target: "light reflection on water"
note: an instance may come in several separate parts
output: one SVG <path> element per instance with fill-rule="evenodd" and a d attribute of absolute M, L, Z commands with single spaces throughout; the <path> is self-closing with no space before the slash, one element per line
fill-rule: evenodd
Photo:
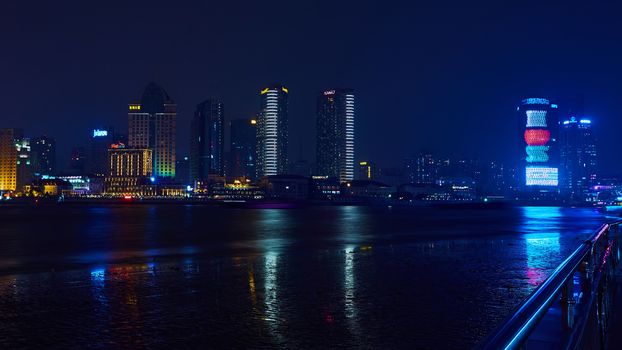
<path fill-rule="evenodd" d="M 34 337 L 41 346 L 62 344 L 66 347 L 162 347 L 204 346 L 223 348 L 413 348 L 469 348 L 536 287 L 578 243 L 594 230 L 604 218 L 591 210 L 551 208 L 512 208 L 496 211 L 450 211 L 382 209 L 348 206 L 297 210 L 264 209 L 244 211 L 189 207 L 116 208 L 79 213 L 82 221 L 67 224 L 67 230 L 56 237 L 63 247 L 46 242 L 47 250 L 24 238 L 36 223 L 0 228 L 0 239 L 10 240 L 17 251 L 0 246 L 0 256 L 24 266 L 37 261 L 32 270 L 0 277 L 0 344 L 4 348 L 28 348 L 32 328 L 42 332 Z M 49 263 L 55 266 L 71 265 L 50 271 Z M 46 339 L 44 334 L 56 334 L 55 338 Z"/>
<path fill-rule="evenodd" d="M 544 281 L 552 269 L 552 265 L 547 258 L 555 258 L 560 256 L 560 233 L 559 220 L 561 216 L 561 210 L 557 207 L 522 207 L 524 221 L 523 228 L 526 250 L 527 259 L 526 266 L 527 264 L 526 274 L 530 285 L 537 286 Z"/>

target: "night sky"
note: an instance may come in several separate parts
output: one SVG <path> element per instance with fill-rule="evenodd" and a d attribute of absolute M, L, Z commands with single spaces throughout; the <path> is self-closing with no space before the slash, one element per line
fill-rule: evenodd
<path fill-rule="evenodd" d="M 30 137 L 45 134 L 57 138 L 59 165 L 64 165 L 71 145 L 85 144 L 93 127 L 112 125 L 125 133 L 127 128 L 127 103 L 139 98 L 150 80 L 160 83 L 178 104 L 178 154 L 187 154 L 190 119 L 197 103 L 212 95 L 224 99 L 226 120 L 253 116 L 259 106 L 259 90 L 263 85 L 282 81 L 290 90 L 290 160 L 298 160 L 300 153 L 311 162 L 315 156 L 315 99 L 319 90 L 333 86 L 355 88 L 357 101 L 356 130 L 356 158 L 373 160 L 384 166 L 399 165 L 402 158 L 426 149 L 446 155 L 505 160 L 513 159 L 516 145 L 516 107 L 522 97 L 537 96 L 553 98 L 564 112 L 576 96 L 584 97 L 586 115 L 591 117 L 599 141 L 600 168 L 603 173 L 622 173 L 619 132 L 622 128 L 622 24 L 619 6 L 592 1 L 506 2 L 377 1 L 198 1 L 125 1 L 121 2 L 7 1 L 0 4 L 0 127 L 21 127 Z"/>

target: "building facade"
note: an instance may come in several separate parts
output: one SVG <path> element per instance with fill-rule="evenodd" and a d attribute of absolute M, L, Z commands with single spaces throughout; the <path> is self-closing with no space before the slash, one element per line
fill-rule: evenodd
<path fill-rule="evenodd" d="M 31 149 L 33 156 L 35 174 L 44 175 L 53 175 L 56 170 L 56 144 L 53 138 L 45 136 L 41 136 L 36 138 L 31 139 Z"/>
<path fill-rule="evenodd" d="M 0 129 L 0 192 L 6 192 L 15 191 L 17 186 L 17 152 L 14 139 L 15 131 L 14 129 Z"/>
<path fill-rule="evenodd" d="M 16 190 L 21 192 L 25 185 L 30 184 L 34 178 L 34 165 L 31 148 L 30 144 L 31 144 L 30 139 L 23 136 L 21 132 L 14 134 L 14 140 L 17 153 L 16 176 Z"/>
<path fill-rule="evenodd" d="M 229 172 L 227 175 L 234 178 L 241 177 L 254 180 L 256 175 L 257 143 L 257 119 L 238 119 L 230 122 L 230 153 Z"/>
<path fill-rule="evenodd" d="M 316 149 L 317 175 L 326 176 L 337 178 L 343 183 L 354 179 L 354 98 L 353 90 L 343 89 L 330 89 L 321 92 L 317 99 L 317 134 Z"/>
<path fill-rule="evenodd" d="M 130 103 L 128 108 L 128 147 L 136 149 L 152 149 L 152 176 L 157 179 L 164 178 L 170 179 L 175 177 L 176 145 L 176 105 L 163 88 L 152 82 L 145 89 L 140 102 Z"/>
<path fill-rule="evenodd" d="M 286 174 L 288 163 L 288 90 L 285 86 L 279 85 L 272 85 L 261 90 L 260 95 L 260 111 L 257 122 L 257 176 L 259 177 Z"/>
<path fill-rule="evenodd" d="M 597 179 L 596 172 L 597 160 L 596 141 L 593 134 L 590 120 L 586 118 L 582 118 L 570 117 L 562 122 L 560 126 L 559 144 L 560 154 L 560 183 L 561 191 L 573 200 L 584 200 L 589 190 L 590 186 L 595 185 Z"/>
<path fill-rule="evenodd" d="M 154 179 L 152 175 L 153 167 L 152 161 L 153 157 L 153 153 L 151 149 L 131 149 L 120 147 L 115 147 L 108 150 L 109 157 L 108 172 L 105 178 L 105 190 L 106 194 L 117 195 L 138 195 L 142 196 L 155 194 L 155 186 L 152 185 Z"/>
<path fill-rule="evenodd" d="M 193 182 L 202 179 L 206 179 L 212 174 L 224 176 L 224 106 L 222 102 L 216 99 L 211 98 L 199 104 L 196 108 L 194 116 L 191 123 L 191 142 L 190 165 L 190 176 Z"/>
<path fill-rule="evenodd" d="M 557 138 L 558 126 L 557 105 L 544 98 L 528 98 L 523 100 L 517 110 L 519 117 L 523 152 L 521 158 L 523 173 L 521 182 L 527 192 L 541 192 L 545 191 L 556 192 L 558 187 L 559 179 Z"/>

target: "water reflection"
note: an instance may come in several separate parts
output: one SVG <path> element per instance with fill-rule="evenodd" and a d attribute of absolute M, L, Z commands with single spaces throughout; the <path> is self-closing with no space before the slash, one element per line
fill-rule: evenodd
<path fill-rule="evenodd" d="M 520 230 L 524 233 L 527 263 L 526 276 L 530 285 L 534 286 L 538 286 L 547 278 L 553 264 L 550 260 L 557 259 L 560 255 L 560 234 L 559 219 L 561 216 L 561 209 L 558 207 L 523 207 L 523 223 Z"/>
<path fill-rule="evenodd" d="M 282 337 L 278 329 L 279 323 L 279 314 L 280 310 L 279 297 L 278 274 L 278 261 L 279 257 L 276 253 L 268 252 L 264 258 L 264 304 L 265 314 L 264 319 L 271 335 L 274 337 L 277 344 L 282 344 Z"/>

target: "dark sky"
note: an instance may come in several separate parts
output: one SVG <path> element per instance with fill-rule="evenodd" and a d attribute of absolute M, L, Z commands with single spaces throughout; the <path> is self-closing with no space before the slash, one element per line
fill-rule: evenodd
<path fill-rule="evenodd" d="M 512 2 L 370 1 L 156 1 L 5 1 L 0 6 L 0 127 L 22 127 L 30 137 L 45 133 L 58 139 L 60 161 L 66 158 L 70 146 L 86 142 L 91 129 L 100 125 L 113 125 L 122 131 L 127 129 L 127 103 L 139 97 L 148 82 L 155 79 L 178 104 L 178 154 L 187 153 L 190 118 L 197 103 L 212 95 L 224 99 L 227 120 L 252 116 L 259 107 L 258 92 L 263 85 L 279 81 L 290 87 L 290 155 L 297 160 L 301 147 L 305 158 L 313 161 L 315 150 L 315 97 L 320 89 L 334 86 L 355 88 L 357 100 L 356 139 L 357 159 L 372 159 L 385 166 L 398 164 L 402 158 L 425 149 L 453 156 L 476 156 L 482 159 L 511 159 L 516 140 L 516 107 L 521 98 L 538 95 L 556 100 L 563 112 L 573 97 L 584 95 L 586 114 L 591 117 L 600 145 L 602 172 L 622 172 L 619 151 L 622 141 L 618 135 L 622 129 L 622 24 L 619 6 L 597 1 Z"/>

